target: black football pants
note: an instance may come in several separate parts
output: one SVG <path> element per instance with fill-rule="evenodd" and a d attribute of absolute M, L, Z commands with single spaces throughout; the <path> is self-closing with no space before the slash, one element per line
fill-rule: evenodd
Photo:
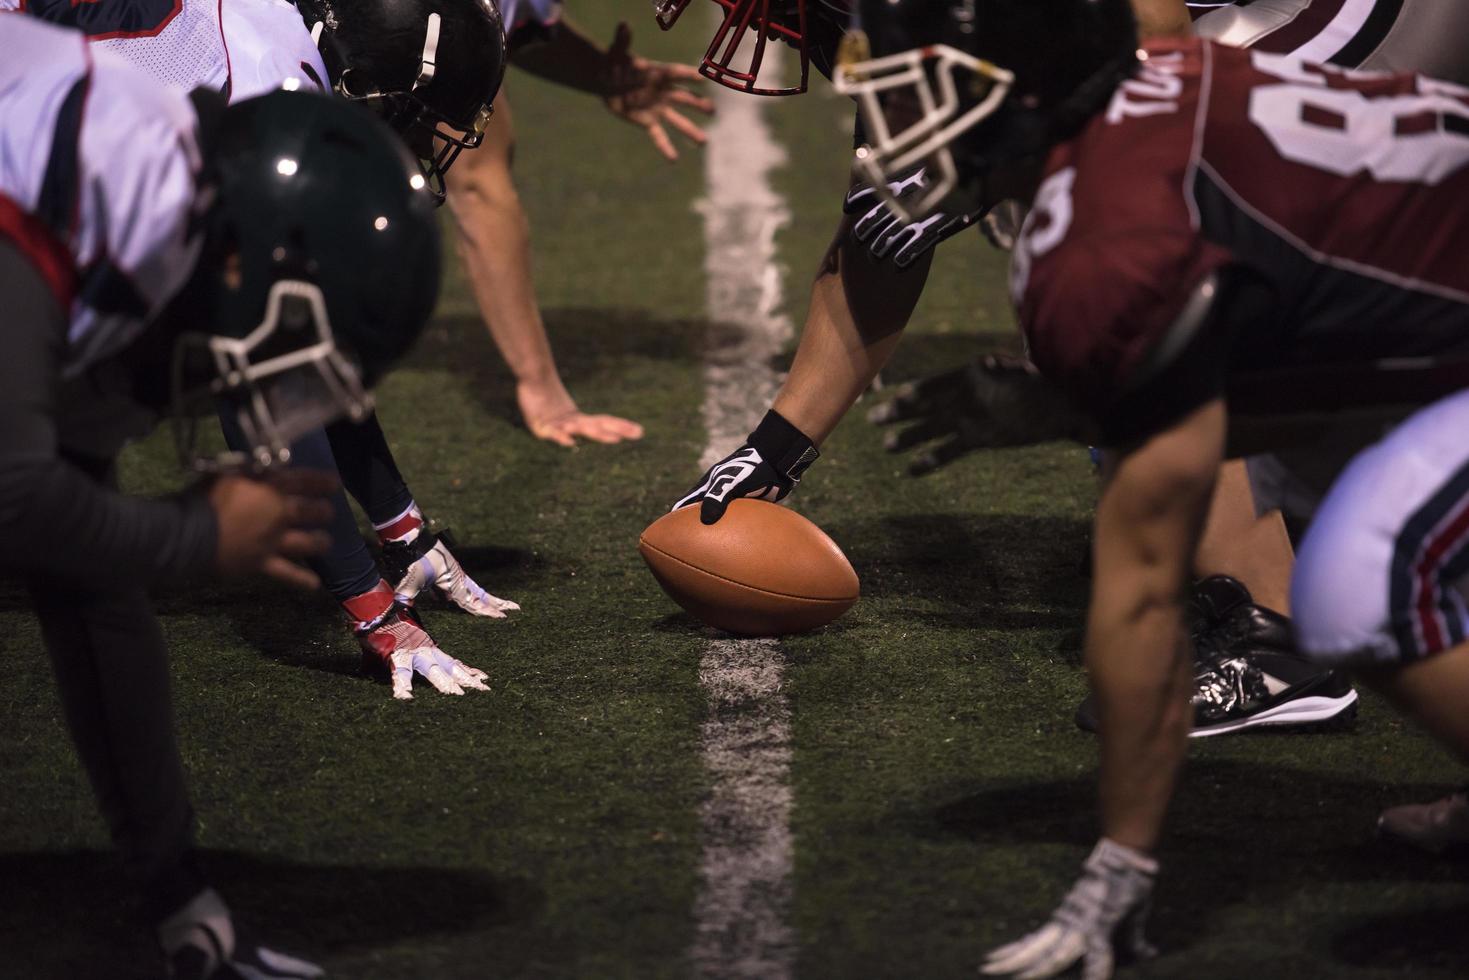
<path fill-rule="evenodd" d="M 115 591 L 84 591 L 66 583 L 34 580 L 28 584 L 55 676 L 65 719 L 113 841 L 131 878 L 142 888 L 150 915 L 160 918 L 180 905 L 203 885 L 193 854 L 193 815 L 173 726 L 167 652 L 161 629 L 144 591 L 121 582 Z M 112 465 L 71 459 L 100 481 L 113 484 Z"/>

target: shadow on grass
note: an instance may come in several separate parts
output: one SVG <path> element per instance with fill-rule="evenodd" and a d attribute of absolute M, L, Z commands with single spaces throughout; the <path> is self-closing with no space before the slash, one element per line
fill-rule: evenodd
<path fill-rule="evenodd" d="M 847 543 L 847 554 L 861 577 L 864 598 L 880 600 L 923 600 L 900 611 L 902 617 L 942 628 L 998 630 L 1077 627 L 1085 607 L 1087 584 L 1078 571 L 1078 557 L 1084 549 L 1088 527 L 1085 521 L 1050 516 L 937 513 L 886 517 L 872 521 L 837 523 L 827 529 L 834 539 Z"/>
<path fill-rule="evenodd" d="M 619 365 L 634 361 L 686 363 L 691 371 L 700 370 L 703 344 L 709 328 L 705 320 L 694 318 L 667 318 L 651 311 L 617 308 L 555 308 L 542 311 L 561 377 L 575 394 L 579 382 L 602 381 L 619 370 Z M 409 368 L 444 370 L 467 378 L 477 399 L 493 415 L 518 422 L 514 378 L 497 353 L 485 327 L 476 316 L 443 316 L 434 321 L 403 366 Z"/>
<path fill-rule="evenodd" d="M 159 593 L 154 599 L 154 608 L 162 619 L 204 612 L 224 615 L 231 630 L 264 657 L 285 665 L 356 678 L 362 676 L 358 649 L 333 601 L 323 592 L 304 593 L 268 582 L 254 581 L 224 584 L 198 590 Z M 495 594 L 512 598 L 544 574 L 545 558 L 524 549 L 460 546 L 454 552 L 470 577 L 489 586 Z M 431 632 L 438 617 L 472 617 L 436 594 L 424 594 L 419 601 L 420 608 L 427 612 L 426 623 Z M 175 637 L 176 642 L 188 642 L 186 637 Z"/>
<path fill-rule="evenodd" d="M 1430 799 L 1442 794 L 1442 786 L 1390 784 L 1334 774 L 1215 758 L 1190 760 L 1171 810 L 1159 861 L 1168 871 L 1159 881 L 1153 938 L 1170 951 L 1186 949 L 1199 941 L 1213 915 L 1232 906 L 1268 907 L 1289 899 L 1303 889 L 1340 883 L 1381 883 L 1385 893 L 1396 883 L 1463 884 L 1467 865 L 1383 846 L 1371 839 L 1377 812 L 1407 799 Z M 1097 836 L 1096 782 L 1091 774 L 1073 779 L 1003 784 L 950 800 L 899 819 L 912 822 L 914 836 L 930 838 L 956 836 L 981 845 L 1076 844 L 1079 855 Z M 1366 966 L 1452 966 L 1469 975 L 1469 945 L 1463 905 L 1366 919 L 1338 931 L 1331 946 L 1339 961 Z M 1058 898 L 1070 881 L 1056 880 Z"/>
<path fill-rule="evenodd" d="M 890 387 L 960 367 L 979 356 L 991 353 L 1018 354 L 1022 352 L 1020 335 L 1013 331 L 1005 332 L 929 334 L 912 334 L 905 336 L 893 358 L 883 369 L 881 376 L 884 387 Z"/>
<path fill-rule="evenodd" d="M 863 599 L 901 603 L 900 618 L 938 628 L 1000 630 L 1062 629 L 1058 651 L 1079 661 L 1080 627 L 1088 586 L 1078 571 L 1076 557 L 1085 546 L 1086 522 L 1053 517 L 945 513 L 886 517 L 877 520 L 831 524 L 827 529 L 834 539 L 848 543 L 847 555 L 860 575 Z M 706 627 L 685 612 L 675 612 L 650 623 L 650 629 L 663 634 L 698 634 L 710 640 L 732 636 Z M 808 635 L 816 637 L 832 637 L 865 629 L 861 602 L 854 612 Z"/>
<path fill-rule="evenodd" d="M 498 879 L 480 872 L 425 867 L 373 868 L 302 864 L 264 856 L 221 851 L 203 853 L 209 876 L 241 921 L 282 950 L 320 957 L 531 920 L 544 905 L 544 896 L 526 879 Z M 136 898 L 111 855 L 94 851 L 0 855 L 0 941 L 5 977 L 127 980 L 159 976 L 160 966 L 150 933 L 136 909 Z"/>
<path fill-rule="evenodd" d="M 1353 920 L 1336 931 L 1332 938 L 1331 948 L 1334 959 L 1359 967 L 1390 968 L 1404 970 L 1436 968 L 1453 971 L 1461 977 L 1469 973 L 1469 931 L 1464 927 L 1469 921 L 1469 902 L 1460 901 L 1451 905 L 1430 906 L 1378 916 L 1369 916 Z M 1458 866 L 1461 876 L 1467 867 L 1461 862 Z"/>

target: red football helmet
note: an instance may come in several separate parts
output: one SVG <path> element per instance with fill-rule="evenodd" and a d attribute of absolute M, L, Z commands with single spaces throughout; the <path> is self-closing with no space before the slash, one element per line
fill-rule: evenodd
<path fill-rule="evenodd" d="M 764 96 L 785 96 L 803 93 L 807 88 L 809 65 L 807 38 L 806 0 L 714 0 L 723 10 L 723 18 L 711 41 L 699 68 L 701 75 L 737 91 Z M 800 76 L 798 85 L 783 87 L 763 87 L 758 84 L 767 41 L 772 37 L 788 42 L 798 52 L 800 60 Z M 661 28 L 670 30 L 691 0 L 655 0 L 656 17 Z M 753 47 L 747 48 L 748 56 L 739 60 L 743 68 L 733 67 L 745 41 L 751 34 L 754 39 Z"/>

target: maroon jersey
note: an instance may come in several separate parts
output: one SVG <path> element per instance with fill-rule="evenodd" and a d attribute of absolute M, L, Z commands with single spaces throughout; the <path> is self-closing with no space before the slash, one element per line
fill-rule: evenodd
<path fill-rule="evenodd" d="M 1321 68 L 1274 54 L 1234 49 L 1195 39 L 1147 43 L 1147 61 L 1078 136 L 1054 149 L 1012 265 L 1012 289 L 1033 359 L 1041 369 L 1093 410 L 1105 411 L 1137 380 L 1142 364 L 1153 362 L 1197 285 L 1228 265 L 1244 271 L 1269 300 L 1243 323 L 1211 323 L 1207 330 L 1230 331 L 1226 366 L 1231 373 L 1310 364 L 1362 364 L 1385 359 L 1469 352 L 1469 90 L 1412 75 L 1372 75 Z"/>

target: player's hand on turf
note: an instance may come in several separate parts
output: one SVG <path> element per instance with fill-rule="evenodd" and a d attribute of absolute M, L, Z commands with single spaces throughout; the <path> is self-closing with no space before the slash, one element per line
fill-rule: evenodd
<path fill-rule="evenodd" d="M 224 474 L 213 481 L 206 493 L 215 513 L 218 530 L 215 564 L 219 572 L 226 575 L 265 574 L 288 584 L 312 590 L 320 585 L 316 576 L 295 562 L 324 552 L 329 545 L 329 536 L 318 529 L 332 518 L 332 508 L 327 498 L 337 487 L 337 478 L 329 473 L 288 468 L 261 478 Z"/>
<path fill-rule="evenodd" d="M 634 421 L 611 415 L 583 414 L 558 380 L 554 385 L 523 383 L 517 385 L 517 400 L 519 409 L 528 429 L 536 438 L 567 447 L 575 446 L 578 438 L 605 444 L 640 439 L 644 433 L 643 427 Z"/>
<path fill-rule="evenodd" d="M 709 468 L 696 486 L 673 506 L 671 510 L 699 504 L 701 523 L 710 526 L 722 518 L 732 499 L 751 498 L 773 501 L 784 499 L 798 484 L 803 473 L 819 455 L 815 445 L 793 425 L 771 409 L 742 446 Z"/>
<path fill-rule="evenodd" d="M 664 124 L 701 146 L 708 141 L 706 133 L 679 110 L 684 109 L 712 115 L 715 106 L 710 99 L 696 94 L 683 86 L 688 82 L 703 82 L 697 70 L 691 66 L 654 62 L 634 56 L 630 53 L 631 31 L 626 22 L 619 24 L 607 54 L 607 75 L 604 85 L 604 102 L 615 116 L 645 130 L 658 152 L 670 161 L 678 160 L 679 154 Z"/>
<path fill-rule="evenodd" d="M 281 980 L 312 980 L 326 975 L 319 966 L 263 946 L 238 926 L 220 896 L 207 887 L 160 925 L 158 933 L 166 961 L 166 975 L 173 980 L 240 980 L 244 978 L 274 978 Z"/>
<path fill-rule="evenodd" d="M 380 676 L 386 674 L 391 683 L 393 698 L 401 700 L 413 699 L 412 686 L 415 674 L 422 677 L 441 693 L 461 696 L 466 688 L 488 692 L 487 674 L 460 661 L 442 651 L 422 627 L 412 609 L 395 601 L 391 608 L 372 622 L 357 624 L 354 630 L 364 652 L 364 661 L 370 673 Z"/>
<path fill-rule="evenodd" d="M 877 259 L 891 259 L 898 268 L 906 268 L 941 242 L 971 226 L 983 215 L 983 211 L 961 214 L 938 212 L 910 221 L 900 218 L 871 186 L 861 182 L 850 189 L 844 202 L 844 214 L 857 217 L 851 232 L 856 240 L 866 245 L 870 253 Z M 888 190 L 902 202 L 916 201 L 929 185 L 924 168 L 918 168 L 888 183 Z"/>
<path fill-rule="evenodd" d="M 1082 438 L 1086 424 L 1067 399 L 1039 375 L 1034 366 L 1024 359 L 999 355 L 986 355 L 959 369 L 901 385 L 893 398 L 871 409 L 867 419 L 877 425 L 911 424 L 888 435 L 883 443 L 889 452 L 903 452 L 922 446 L 909 465 L 911 475 L 925 475 L 974 450 L 1031 445 L 1054 440 Z"/>
<path fill-rule="evenodd" d="M 406 546 L 415 552 L 405 565 L 394 589 L 395 594 L 403 603 L 411 603 L 422 590 L 431 586 L 446 599 L 465 611 L 477 616 L 504 619 L 508 613 L 521 609 L 517 602 L 499 598 L 487 592 L 468 576 L 441 537 L 423 528 L 418 539 Z"/>
<path fill-rule="evenodd" d="M 395 651 L 391 656 L 391 679 L 394 699 L 409 700 L 413 699 L 412 686 L 414 675 L 423 676 L 440 694 L 462 695 L 466 689 L 489 691 L 486 673 L 445 653 L 429 640 L 427 645 Z"/>
<path fill-rule="evenodd" d="M 1081 876 L 1045 925 L 1017 941 L 991 951 L 980 969 L 985 975 L 1018 977 L 1027 980 L 1056 976 L 1081 961 L 1083 980 L 1104 980 L 1112 976 L 1117 952 L 1133 959 L 1147 959 L 1157 954 L 1143 935 L 1158 863 L 1140 852 L 1103 838 L 1085 862 Z"/>

